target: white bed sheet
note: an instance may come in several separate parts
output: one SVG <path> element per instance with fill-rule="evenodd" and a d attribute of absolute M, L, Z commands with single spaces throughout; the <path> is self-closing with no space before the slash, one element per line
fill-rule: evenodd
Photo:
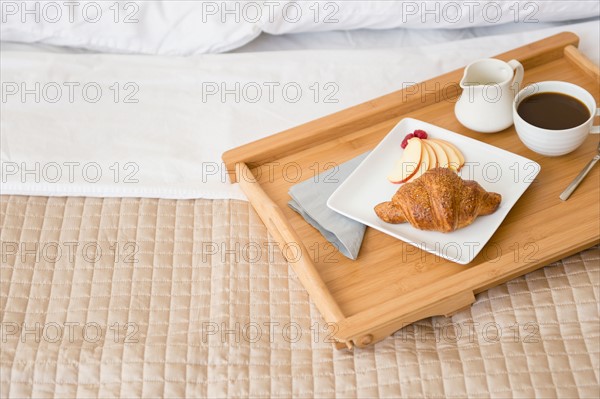
<path fill-rule="evenodd" d="M 347 31 L 336 31 L 292 34 L 282 35 L 272 35 L 264 33 L 251 42 L 231 52 L 239 53 L 273 51 L 310 50 L 320 49 L 325 50 L 372 49 L 411 47 L 417 47 L 482 37 L 503 35 L 529 32 L 556 27 L 593 21 L 598 18 L 591 18 L 586 20 L 576 21 L 538 23 L 503 24 L 495 26 L 457 29 L 409 29 L 401 28 L 381 30 L 367 29 L 362 29 Z"/>
<path fill-rule="evenodd" d="M 564 30 L 569 30 L 580 34 L 582 51 L 599 64 L 599 22 L 591 22 L 540 30 L 455 41 L 428 46 L 398 47 L 369 50 L 311 50 L 209 55 L 181 58 L 92 54 L 64 54 L 45 51 L 17 51 L 4 47 L 1 62 L 3 82 L 26 82 L 29 88 L 50 83 L 62 85 L 64 94 L 58 103 L 32 101 L 34 94 L 27 95 L 24 103 L 18 94 L 1 102 L 1 132 L 2 194 L 77 196 L 180 198 L 246 198 L 237 186 L 228 183 L 220 156 L 226 150 L 345 108 L 462 66 L 474 59 L 492 55 Z M 70 102 L 64 88 L 65 82 L 99 85 L 103 94 L 96 104 L 85 100 L 80 89 L 76 90 L 74 102 Z M 207 88 L 235 88 L 235 84 L 261 87 L 262 97 L 258 102 L 249 101 L 256 97 L 248 92 L 237 101 L 234 94 L 202 96 Z M 293 102 L 294 92 L 286 98 L 281 87 L 285 85 L 301 88 L 302 94 L 297 102 Z M 136 89 L 133 97 L 138 103 L 124 103 L 124 96 Z M 269 86 L 279 84 L 270 99 Z M 336 103 L 324 101 L 327 94 Z M 115 102 L 114 95 L 118 90 L 120 99 Z M 128 81 L 136 85 L 126 89 Z"/>

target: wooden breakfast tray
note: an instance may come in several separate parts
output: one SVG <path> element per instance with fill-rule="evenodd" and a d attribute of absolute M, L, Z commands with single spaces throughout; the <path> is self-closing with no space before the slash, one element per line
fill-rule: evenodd
<path fill-rule="evenodd" d="M 599 241 L 600 220 L 599 189 L 600 168 L 595 167 L 568 201 L 562 202 L 558 196 L 596 152 L 598 136 L 591 135 L 579 149 L 567 155 L 555 158 L 544 157 L 529 150 L 521 143 L 512 127 L 497 134 L 482 134 L 471 131 L 459 124 L 452 111 L 460 89 L 458 84 L 464 72 L 460 69 L 404 90 L 398 91 L 258 141 L 230 150 L 222 155 L 233 182 L 238 182 L 286 257 L 326 321 L 334 326 L 332 331 L 338 347 L 363 347 L 381 340 L 408 324 L 433 315 L 449 315 L 472 304 L 475 294 L 592 246 Z M 534 160 L 542 166 L 540 174 L 511 211 L 481 253 L 467 266 L 456 264 L 422 251 L 373 229 L 367 229 L 359 258 L 355 261 L 345 258 L 312 227 L 286 205 L 289 200 L 288 189 L 299 181 L 293 177 L 301 167 L 303 180 L 372 149 L 403 117 L 413 117 L 488 143 Z M 564 32 L 496 56 L 503 60 L 518 59 L 525 67 L 525 84 L 548 80 L 564 80 L 580 85 L 599 99 L 600 72 L 597 67 L 577 50 L 579 39 L 574 33 Z"/>

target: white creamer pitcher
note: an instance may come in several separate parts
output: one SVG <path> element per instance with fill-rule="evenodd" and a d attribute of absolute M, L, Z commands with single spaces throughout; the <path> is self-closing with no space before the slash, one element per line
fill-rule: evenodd
<path fill-rule="evenodd" d="M 485 133 L 491 133 L 500 131 L 510 127 L 513 123 L 512 105 L 516 94 L 519 90 L 524 76 L 523 66 L 516 60 L 506 62 L 496 59 L 482 59 L 469 64 L 465 69 L 463 78 L 460 83 L 463 92 L 455 107 L 455 115 L 462 125 L 474 131 Z"/>

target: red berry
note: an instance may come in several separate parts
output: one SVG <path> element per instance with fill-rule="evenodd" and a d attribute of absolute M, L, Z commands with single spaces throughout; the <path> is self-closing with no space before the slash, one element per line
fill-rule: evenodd
<path fill-rule="evenodd" d="M 412 134 L 408 134 L 403 140 L 401 144 L 401 148 L 405 149 L 408 144 L 408 140 L 409 140 L 416 136 L 415 135 L 411 133 Z"/>
<path fill-rule="evenodd" d="M 414 132 L 414 136 L 419 138 L 422 139 L 427 139 L 428 135 L 427 134 L 424 130 L 415 130 Z"/>

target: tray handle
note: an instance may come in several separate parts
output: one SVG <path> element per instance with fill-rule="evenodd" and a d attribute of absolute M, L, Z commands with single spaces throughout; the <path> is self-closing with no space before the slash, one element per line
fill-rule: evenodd
<path fill-rule="evenodd" d="M 323 281 L 301 239 L 289 223 L 282 211 L 269 197 L 263 190 L 250 169 L 245 163 L 236 163 L 236 169 L 237 181 L 270 233 L 275 239 L 283 255 L 290 264 L 302 284 L 307 290 L 311 298 L 322 315 L 329 322 L 340 322 L 346 318 Z M 345 347 L 352 348 L 352 342 L 345 342 Z"/>
<path fill-rule="evenodd" d="M 585 73 L 592 78 L 598 83 L 600 83 L 600 68 L 596 65 L 573 45 L 569 45 L 564 48 L 564 54 L 567 59 L 574 65 L 579 68 Z"/>

